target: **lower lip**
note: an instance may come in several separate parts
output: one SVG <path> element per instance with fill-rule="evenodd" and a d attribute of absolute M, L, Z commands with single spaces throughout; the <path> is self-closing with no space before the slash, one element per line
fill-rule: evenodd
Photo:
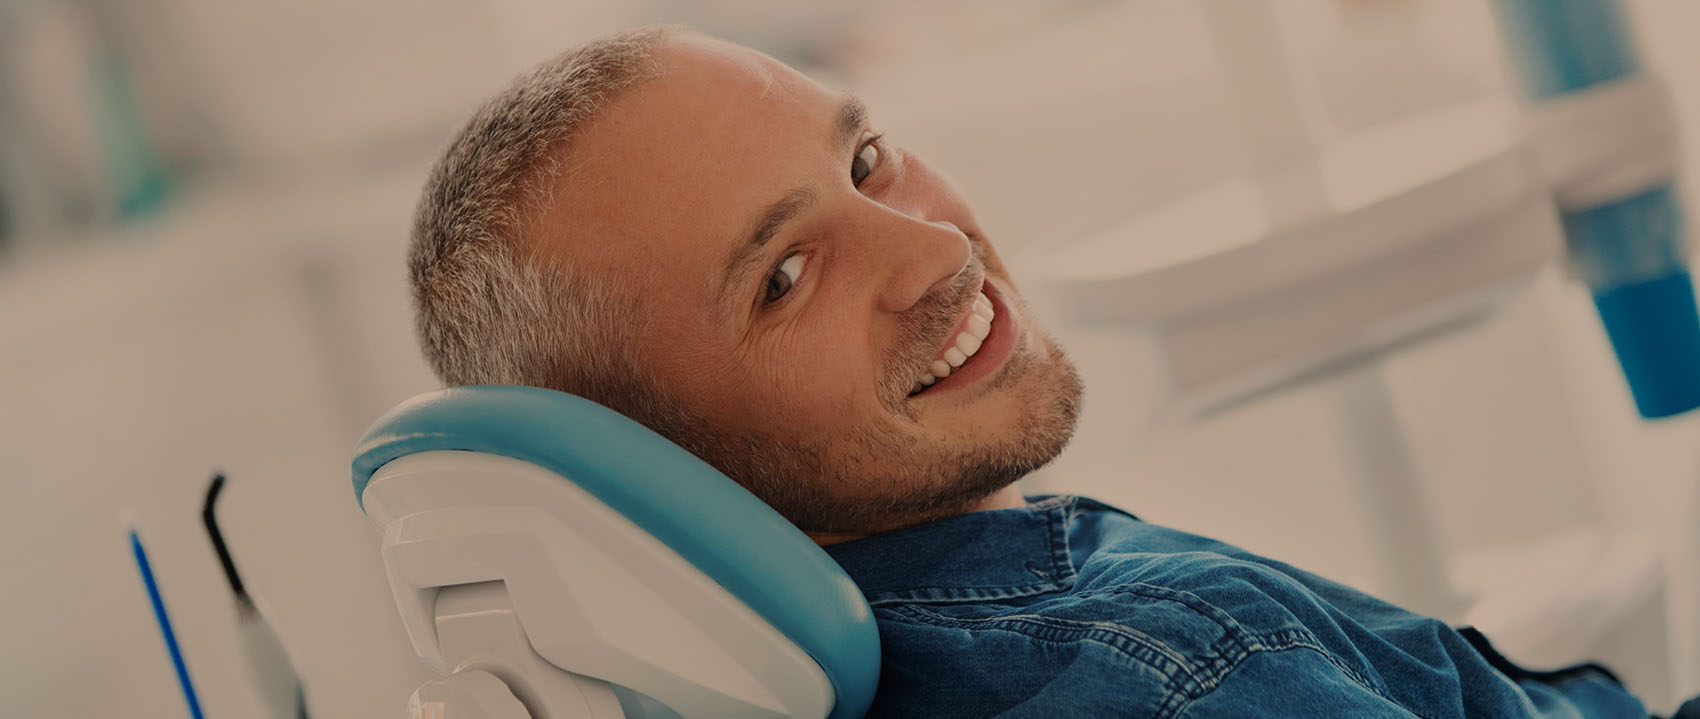
<path fill-rule="evenodd" d="M 988 280 L 984 285 L 982 291 L 993 304 L 994 314 L 990 332 L 979 350 L 962 366 L 946 377 L 937 381 L 915 397 L 922 398 L 967 387 L 992 374 L 1002 366 L 1008 358 L 1015 343 L 1018 329 L 1013 313 L 992 282 Z"/>

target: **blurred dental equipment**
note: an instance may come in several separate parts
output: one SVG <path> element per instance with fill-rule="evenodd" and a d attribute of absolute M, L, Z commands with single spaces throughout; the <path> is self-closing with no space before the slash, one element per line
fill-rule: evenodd
<path fill-rule="evenodd" d="M 180 688 L 188 707 L 191 719 L 202 719 L 203 715 L 199 698 L 189 674 L 179 643 L 134 519 L 126 518 L 125 523 L 132 554 L 151 604 L 153 614 L 171 659 Z"/>
<path fill-rule="evenodd" d="M 62 239 L 81 226 L 140 220 L 157 214 L 168 205 L 173 189 L 169 169 L 149 133 L 125 48 L 113 27 L 124 14 L 108 4 L 57 0 L 0 4 L 0 251 L 12 241 Z"/>
<path fill-rule="evenodd" d="M 218 556 L 235 601 L 238 620 L 238 634 L 250 680 L 262 704 L 274 719 L 308 719 L 307 704 L 302 683 L 281 642 L 259 606 L 246 590 L 218 526 L 215 513 L 215 504 L 225 484 L 225 476 L 221 473 L 214 476 L 208 487 L 202 513 L 203 523 Z"/>
<path fill-rule="evenodd" d="M 1514 655 L 1547 661 L 1595 654 L 1634 624 L 1662 622 L 1666 583 L 1658 542 L 1633 528 L 1595 526 L 1510 549 L 1447 556 L 1387 372 L 1387 360 L 1432 341 L 1459 334 L 1491 316 L 1557 261 L 1587 283 L 1642 418 L 1678 415 L 1700 404 L 1700 325 L 1688 273 L 1675 183 L 1677 148 L 1671 108 L 1657 79 L 1641 71 L 1616 0 L 1496 1 L 1503 42 L 1519 64 L 1529 100 L 1520 110 L 1500 98 L 1459 103 L 1330 138 L 1278 32 L 1282 3 L 1207 0 L 1201 4 L 1227 86 L 1239 106 L 1252 172 L 1141 215 L 1049 255 L 1052 299 L 1090 335 L 1129 349 L 1098 374 L 1123 383 L 1128 397 L 1150 395 L 1134 383 L 1147 380 L 1162 399 L 1159 423 L 1196 423 L 1303 389 L 1319 397 L 1343 440 L 1347 479 L 1373 536 L 1372 584 L 1388 598 L 1429 614 L 1480 627 Z M 1650 693 L 1666 692 L 1671 673 L 1660 659 L 1631 669 Z M 1121 379 L 1139 370 L 1125 358 L 1148 356 L 1154 378 Z M 1642 655 L 1667 657 L 1667 638 L 1654 634 Z"/>
<path fill-rule="evenodd" d="M 1641 414 L 1653 419 L 1700 406 L 1700 332 L 1687 267 L 1675 181 L 1678 155 L 1672 109 L 1659 81 L 1639 68 L 1616 0 L 1538 1 L 1498 0 L 1501 25 L 1531 97 L 1519 129 L 1496 99 L 1443 108 L 1326 142 L 1294 81 L 1273 3 L 1212 0 L 1203 4 L 1227 80 L 1239 101 L 1252 167 L 1251 178 L 1226 182 L 1069 246 L 1050 266 L 1061 298 L 1085 323 L 1154 326 L 1162 336 L 1168 379 L 1186 410 L 1210 413 L 1340 360 L 1441 332 L 1493 306 L 1512 288 L 1561 255 L 1593 292 Z"/>
<path fill-rule="evenodd" d="M 238 619 L 237 632 L 251 683 L 268 714 L 275 719 L 308 719 L 307 707 L 302 684 L 283 646 L 259 605 L 247 591 L 234 564 L 216 520 L 215 504 L 225 484 L 225 476 L 216 473 L 208 486 L 202 510 L 203 524 L 217 554 L 235 600 Z M 178 638 L 173 628 L 134 520 L 126 518 L 125 522 L 135 561 L 152 604 L 155 618 L 168 650 L 183 694 L 194 719 L 203 717 L 199 697 L 191 680 Z"/>
<path fill-rule="evenodd" d="M 1560 211 L 1569 267 L 1589 287 L 1642 417 L 1659 419 L 1700 407 L 1700 326 L 1687 259 L 1684 219 L 1677 188 L 1678 146 L 1673 107 L 1661 80 L 1642 69 L 1617 0 L 1499 0 L 1495 3 L 1528 101 L 1526 127 Z"/>

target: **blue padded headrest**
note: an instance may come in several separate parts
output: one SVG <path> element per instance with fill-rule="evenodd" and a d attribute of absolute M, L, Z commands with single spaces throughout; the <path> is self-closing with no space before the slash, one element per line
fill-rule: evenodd
<path fill-rule="evenodd" d="M 358 500 L 375 472 L 390 461 L 414 453 L 439 450 L 477 451 L 523 460 L 551 470 L 567 478 L 656 537 L 743 602 L 815 659 L 832 683 L 836 696 L 830 719 L 861 719 L 871 703 L 879 675 L 879 639 L 870 609 L 857 586 L 825 552 L 776 512 L 711 466 L 641 424 L 589 400 L 551 390 L 516 386 L 471 386 L 425 393 L 401 404 L 375 422 L 358 445 L 352 465 L 354 490 Z"/>

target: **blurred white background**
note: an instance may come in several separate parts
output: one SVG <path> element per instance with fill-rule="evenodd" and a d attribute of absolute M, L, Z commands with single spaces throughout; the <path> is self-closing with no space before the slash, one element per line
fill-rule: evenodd
<path fill-rule="evenodd" d="M 1200 4 L 1187 0 L 785 2 L 654 0 L 626 3 L 410 0 L 215 2 L 207 0 L 0 0 L 0 478 L 0 706 L 13 716 L 186 716 L 118 521 L 121 507 L 135 511 L 208 716 L 259 716 L 236 650 L 234 609 L 197 515 L 212 472 L 230 476 L 219 516 L 250 589 L 269 604 L 319 717 L 396 716 L 428 671 L 413 658 L 385 587 L 374 534 L 349 490 L 348 454 L 366 424 L 397 402 L 436 385 L 415 351 L 402 265 L 414 198 L 440 146 L 477 103 L 525 67 L 597 33 L 634 24 L 674 20 L 757 47 L 865 97 L 886 134 L 954 176 L 1087 375 L 1088 409 L 1075 445 L 1030 488 L 1095 495 L 1157 522 L 1205 533 L 1375 591 L 1384 583 L 1340 423 L 1316 385 L 1201 418 L 1176 418 L 1135 332 L 1078 327 L 1046 300 L 1038 257 L 1248 170 L 1258 156 L 1256 124 L 1236 106 Z M 1519 288 L 1486 320 L 1390 357 L 1386 368 L 1445 559 L 1467 593 L 1472 572 L 1528 571 L 1524 587 L 1563 593 L 1538 562 L 1494 559 L 1526 549 L 1643 536 L 1656 547 L 1655 567 L 1598 566 L 1649 586 L 1585 642 L 1549 656 L 1513 656 L 1535 666 L 1606 657 L 1660 708 L 1700 691 L 1699 427 L 1688 417 L 1648 424 L 1638 419 L 1584 289 L 1552 269 Z M 1454 103 L 1509 96 L 1493 17 L 1479 0 L 1294 0 L 1273 2 L 1272 28 L 1293 58 L 1292 80 L 1323 143 Z M 1688 145 L 1684 167 L 1700 164 L 1700 4 L 1677 0 L 1627 2 L 1647 65 L 1668 79 Z"/>

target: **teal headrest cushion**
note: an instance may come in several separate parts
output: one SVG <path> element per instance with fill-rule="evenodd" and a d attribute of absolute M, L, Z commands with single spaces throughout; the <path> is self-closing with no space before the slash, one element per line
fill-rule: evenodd
<path fill-rule="evenodd" d="M 815 659 L 832 683 L 837 697 L 830 719 L 861 719 L 871 703 L 879 674 L 879 639 L 871 611 L 857 586 L 828 555 L 780 515 L 711 466 L 641 424 L 592 401 L 551 390 L 514 386 L 471 386 L 425 393 L 401 404 L 374 423 L 358 445 L 353 461 L 353 488 L 358 500 L 377 469 L 405 455 L 436 450 L 474 451 L 515 458 L 547 468 L 579 486 L 657 538 L 743 602 Z"/>

